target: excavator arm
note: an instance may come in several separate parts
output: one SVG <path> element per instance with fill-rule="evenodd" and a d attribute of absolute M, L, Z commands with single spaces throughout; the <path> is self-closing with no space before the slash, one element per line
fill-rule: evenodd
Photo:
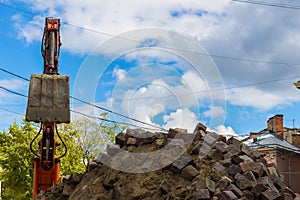
<path fill-rule="evenodd" d="M 67 149 L 65 144 L 62 140 L 57 130 L 56 123 L 70 123 L 69 94 L 69 77 L 58 75 L 58 60 L 61 43 L 60 40 L 60 19 L 46 18 L 41 48 L 41 52 L 44 60 L 44 67 L 43 74 L 32 74 L 31 76 L 29 90 L 28 101 L 26 113 L 26 121 L 40 122 L 41 126 L 40 130 L 30 145 L 31 151 L 37 156 L 33 159 L 34 169 L 33 192 L 33 199 L 40 191 L 44 191 L 51 187 L 54 184 L 59 181 L 60 167 L 60 158 L 66 154 Z M 58 158 L 55 157 L 56 153 L 56 148 L 59 144 L 55 139 L 55 135 L 58 136 L 65 148 L 65 153 Z M 37 154 L 33 148 L 33 143 L 37 138 L 42 133 L 42 137 L 39 142 L 39 151 Z"/>

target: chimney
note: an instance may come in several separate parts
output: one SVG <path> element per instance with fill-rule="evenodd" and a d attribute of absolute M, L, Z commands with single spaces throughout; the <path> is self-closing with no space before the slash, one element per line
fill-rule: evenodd
<path fill-rule="evenodd" d="M 283 139 L 283 115 L 276 115 L 272 117 L 267 121 L 267 130 L 274 132 L 277 136 L 278 138 Z"/>

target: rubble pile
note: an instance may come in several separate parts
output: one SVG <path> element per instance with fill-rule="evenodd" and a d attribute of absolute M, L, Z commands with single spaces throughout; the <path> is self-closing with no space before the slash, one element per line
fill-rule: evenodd
<path fill-rule="evenodd" d="M 228 139 L 215 133 L 207 131 L 205 126 L 199 123 L 192 134 L 183 129 L 170 129 L 167 133 L 159 132 L 153 133 L 137 129 L 128 129 L 126 134 L 121 133 L 116 136 L 116 144 L 108 146 L 106 154 L 99 154 L 98 159 L 90 164 L 87 172 L 81 175 L 75 174 L 62 178 L 62 181 L 46 191 L 38 195 L 36 199 L 44 200 L 65 199 L 88 200 L 106 199 L 115 200 L 162 199 L 166 200 L 177 199 L 195 199 L 248 200 L 254 199 L 273 200 L 289 200 L 298 199 L 293 191 L 284 185 L 283 178 L 278 172 L 275 165 L 267 163 L 262 154 L 255 150 L 250 148 L 233 137 Z"/>

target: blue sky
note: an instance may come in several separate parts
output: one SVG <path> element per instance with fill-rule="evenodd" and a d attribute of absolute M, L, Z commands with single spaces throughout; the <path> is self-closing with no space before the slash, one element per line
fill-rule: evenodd
<path fill-rule="evenodd" d="M 62 43 L 59 61 L 59 74 L 70 76 L 71 95 L 136 119 L 166 128 L 181 127 L 192 130 L 197 121 L 203 122 L 212 129 L 224 134 L 247 134 L 252 131 L 258 131 L 265 128 L 267 119 L 274 114 L 283 114 L 285 127 L 292 127 L 294 122 L 295 127 L 299 127 L 300 91 L 293 86 L 293 82 L 300 80 L 300 62 L 298 54 L 300 50 L 299 12 L 295 10 L 234 2 L 227 0 L 219 0 L 207 1 L 203 0 L 145 1 L 104 1 L 89 0 L 83 2 L 71 1 L 53 1 L 47 2 L 35 0 L 23 1 L 0 0 L 1 23 L 0 38 L 0 67 L 28 78 L 33 73 L 37 74 L 43 72 L 43 61 L 40 51 L 41 39 L 46 15 L 61 18 L 61 39 Z M 0 90 L 0 129 L 5 130 L 15 120 L 20 121 L 26 109 L 27 99 Z M 27 82 L 0 71 L 0 86 L 25 94 L 29 91 Z M 71 101 L 73 109 L 95 117 L 102 111 L 75 101 Z M 115 115 L 110 115 L 110 119 L 142 125 Z M 283 1 L 297 6 L 298 1 Z"/>

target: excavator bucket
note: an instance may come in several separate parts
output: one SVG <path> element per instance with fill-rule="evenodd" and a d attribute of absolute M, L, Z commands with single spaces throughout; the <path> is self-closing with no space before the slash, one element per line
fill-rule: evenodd
<path fill-rule="evenodd" d="M 27 109 L 26 112 L 26 121 L 43 122 L 66 123 L 70 123 L 70 110 L 69 87 L 69 77 L 67 76 L 58 75 L 36 74 L 32 74 L 30 80 Z"/>

